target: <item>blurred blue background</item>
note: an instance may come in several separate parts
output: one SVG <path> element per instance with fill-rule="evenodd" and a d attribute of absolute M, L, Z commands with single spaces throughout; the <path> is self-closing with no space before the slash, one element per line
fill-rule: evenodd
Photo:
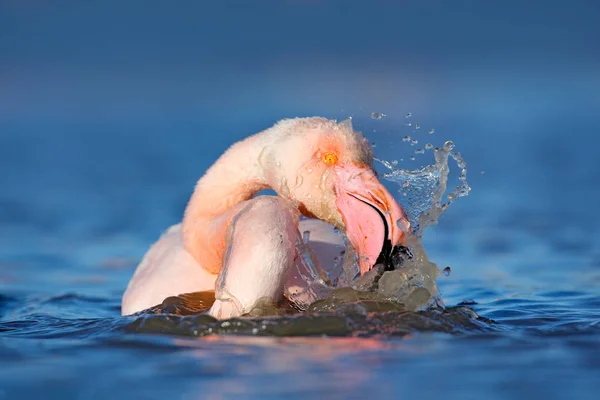
<path fill-rule="evenodd" d="M 420 140 L 438 145 L 452 139 L 467 161 L 472 194 L 453 205 L 438 227 L 425 234 L 428 241 L 443 235 L 448 246 L 430 246 L 435 258 L 443 262 L 473 264 L 473 259 L 446 247 L 500 246 L 503 254 L 512 248 L 496 230 L 499 224 L 546 239 L 543 246 L 573 247 L 586 251 L 590 262 L 600 257 L 592 248 L 598 238 L 597 219 L 593 210 L 599 193 L 596 176 L 600 99 L 600 51 L 598 47 L 600 6 L 594 1 L 550 1 L 527 5 L 519 1 L 489 2 L 467 1 L 280 1 L 87 2 L 3 1 L 0 10 L 0 255 L 14 262 L 29 263 L 33 252 L 43 258 L 59 253 L 84 257 L 75 263 L 100 263 L 113 255 L 80 250 L 91 243 L 110 241 L 110 249 L 138 259 L 163 228 L 179 220 L 195 181 L 228 145 L 285 117 L 320 115 L 340 119 L 353 115 L 355 123 L 376 145 L 377 156 L 391 161 L 409 153 L 399 138 L 415 134 L 406 127 L 404 116 L 411 111 L 413 122 L 423 126 Z M 453 244 L 452 231 L 474 223 L 470 235 Z M 433 162 L 430 153 L 400 167 L 411 168 Z M 387 113 L 383 121 L 369 120 L 371 111 Z M 118 291 L 125 287 L 123 277 L 102 277 L 118 279 Z M 9 263 L 2 274 L 15 274 Z M 43 270 L 54 276 L 55 266 Z M 437 133 L 425 139 L 429 128 Z"/>
<path fill-rule="evenodd" d="M 414 168 L 433 162 L 431 151 L 411 162 L 406 158 L 414 149 L 400 139 L 407 134 L 438 146 L 451 139 L 467 161 L 472 194 L 452 205 L 437 227 L 427 230 L 424 241 L 431 259 L 454 272 L 440 284 L 448 305 L 477 296 L 470 281 L 500 290 L 497 297 L 523 296 L 545 290 L 579 290 L 597 295 L 600 278 L 599 218 L 595 209 L 600 198 L 597 148 L 600 143 L 600 3 L 593 1 L 360 1 L 295 0 L 235 1 L 81 1 L 5 0 L 0 3 L 0 290 L 23 297 L 3 309 L 4 321 L 19 321 L 33 309 L 59 318 L 117 316 L 119 299 L 137 262 L 164 228 L 179 221 L 195 181 L 231 143 L 268 127 L 281 118 L 317 115 L 341 119 L 352 116 L 355 124 L 376 146 L 376 156 L 389 160 L 404 158 L 399 167 Z M 84 306 L 60 307 L 44 303 L 45 296 L 72 293 L 109 298 L 110 308 Z M 384 120 L 371 120 L 371 112 L 386 113 Z M 486 316 L 502 319 L 493 307 Z M 413 126 L 407 128 L 405 115 L 410 112 Z M 596 314 L 580 318 L 597 322 Z"/>

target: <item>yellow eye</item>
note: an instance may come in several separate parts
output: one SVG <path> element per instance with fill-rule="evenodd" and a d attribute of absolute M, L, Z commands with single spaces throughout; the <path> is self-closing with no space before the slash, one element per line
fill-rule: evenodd
<path fill-rule="evenodd" d="M 325 164 L 331 165 L 335 164 L 338 160 L 337 156 L 335 154 L 328 152 L 324 154 L 323 153 L 322 159 Z"/>

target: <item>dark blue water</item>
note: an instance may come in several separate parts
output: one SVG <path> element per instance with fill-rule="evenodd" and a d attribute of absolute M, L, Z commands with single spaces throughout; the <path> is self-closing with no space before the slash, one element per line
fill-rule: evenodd
<path fill-rule="evenodd" d="M 136 2 L 112 7 L 104 2 L 2 3 L 0 13 L 0 398 L 283 398 L 533 398 L 595 398 L 600 388 L 600 218 L 597 212 L 599 190 L 600 54 L 597 49 L 599 7 L 593 2 L 551 2 L 524 8 L 522 3 L 436 2 L 426 6 L 420 3 L 315 1 L 264 2 L 252 6 L 246 2 L 161 4 Z M 301 322 L 256 320 L 225 327 L 211 321 L 162 317 L 120 318 L 120 297 L 139 259 L 164 228 L 178 222 L 196 180 L 228 145 L 285 117 L 308 115 L 343 118 L 350 116 L 375 145 L 376 155 L 410 169 L 433 162 L 431 153 L 408 159 L 417 146 L 453 140 L 467 162 L 472 193 L 453 204 L 436 225 L 425 232 L 424 243 L 431 260 L 453 272 L 437 280 L 447 306 L 466 304 L 485 320 L 477 320 L 463 308 L 439 316 L 403 316 L 381 313 L 368 317 L 325 315 L 287 333 L 310 332 L 310 336 L 287 336 L 282 327 Z M 420 140 L 413 148 L 400 139 L 407 134 Z M 195 338 L 210 328 L 225 335 Z M 386 113 L 384 120 L 370 120 L 373 111 Z M 359 328 L 343 325 L 359 317 Z M 405 126 L 408 111 L 414 126 Z"/>

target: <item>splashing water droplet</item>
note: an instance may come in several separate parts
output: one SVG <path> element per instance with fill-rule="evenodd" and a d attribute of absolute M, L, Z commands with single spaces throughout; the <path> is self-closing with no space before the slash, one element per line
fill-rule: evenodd
<path fill-rule="evenodd" d="M 420 125 L 419 124 L 415 124 L 415 130 L 419 130 L 420 129 Z"/>
<path fill-rule="evenodd" d="M 430 134 L 430 135 L 435 133 L 435 129 L 431 128 L 433 129 L 430 129 L 428 133 Z"/>
<path fill-rule="evenodd" d="M 453 150 L 455 146 L 453 142 L 451 141 L 446 141 L 444 145 L 444 149 L 448 151 L 452 151 Z"/>
<path fill-rule="evenodd" d="M 416 159 L 415 156 L 410 156 L 410 160 L 414 160 L 413 161 Z"/>
<path fill-rule="evenodd" d="M 410 136 L 404 136 L 402 139 L 403 142 L 409 142 L 411 140 Z"/>
<path fill-rule="evenodd" d="M 407 179 L 402 185 L 402 187 L 406 188 L 407 187 L 411 184 L 410 183 Z"/>
<path fill-rule="evenodd" d="M 372 142 L 371 145 L 373 148 L 377 147 L 376 142 Z"/>
<path fill-rule="evenodd" d="M 310 239 L 310 231 L 307 230 L 303 232 L 303 241 L 304 243 L 308 243 Z"/>
<path fill-rule="evenodd" d="M 399 202 L 409 218 L 412 233 L 418 238 L 422 237 L 424 229 L 437 223 L 439 216 L 446 211 L 450 204 L 459 197 L 468 196 L 471 189 L 467 182 L 467 176 L 466 163 L 460 153 L 454 152 L 454 146 L 452 142 L 450 146 L 436 147 L 433 153 L 436 162 L 420 169 L 410 170 L 399 168 L 392 169 L 387 173 L 383 174 L 381 178 L 394 182 L 399 186 L 398 193 L 400 195 Z M 449 158 L 454 160 L 458 168 L 460 185 L 455 187 L 447 197 L 449 201 L 445 201 L 447 185 L 450 171 Z M 433 147 L 430 143 L 426 148 L 430 149 Z M 411 156 L 410 160 L 415 160 L 415 156 Z M 407 181 L 409 185 L 405 187 Z"/>
<path fill-rule="evenodd" d="M 481 169 L 480 174 L 485 174 L 485 172 L 486 171 L 482 170 Z"/>
<path fill-rule="evenodd" d="M 429 143 L 425 145 L 425 149 L 428 150 L 432 149 L 433 147 L 434 146 L 430 143 Z"/>
<path fill-rule="evenodd" d="M 392 160 L 391 163 L 393 166 L 397 166 L 398 164 L 398 160 Z"/>
<path fill-rule="evenodd" d="M 408 112 L 405 117 L 406 118 L 410 118 L 412 115 L 412 113 L 410 112 Z"/>
<path fill-rule="evenodd" d="M 387 115 L 384 113 L 372 112 L 371 114 L 371 118 L 373 119 L 380 120 Z"/>
<path fill-rule="evenodd" d="M 454 198 L 467 196 L 470 191 L 470 187 L 466 186 L 459 186 L 455 192 L 454 191 L 455 196 L 456 197 Z"/>
<path fill-rule="evenodd" d="M 414 145 L 418 144 L 418 140 L 416 139 L 414 139 L 411 141 L 411 145 Z"/>
<path fill-rule="evenodd" d="M 409 127 L 413 126 L 412 125 L 412 123 L 411 122 L 407 122 L 406 126 L 407 125 Z"/>
<path fill-rule="evenodd" d="M 446 277 L 450 276 L 451 272 L 451 268 L 448 266 L 444 268 L 442 272 L 443 272 L 443 273 Z"/>
<path fill-rule="evenodd" d="M 389 162 L 385 160 L 378 159 L 376 158 L 375 160 L 381 163 L 387 168 L 391 170 L 393 170 L 394 169 L 392 163 Z"/>
<path fill-rule="evenodd" d="M 397 227 L 401 229 L 402 231 L 406 233 L 407 231 L 407 227 L 409 227 L 409 221 L 404 218 L 401 218 L 396 221 L 396 223 Z"/>
<path fill-rule="evenodd" d="M 416 154 L 424 154 L 425 150 L 424 152 L 424 149 L 417 149 L 413 152 Z"/>

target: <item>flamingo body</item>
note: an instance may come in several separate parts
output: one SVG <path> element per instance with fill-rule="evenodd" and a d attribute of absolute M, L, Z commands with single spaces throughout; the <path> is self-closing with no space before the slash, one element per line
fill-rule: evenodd
<path fill-rule="evenodd" d="M 361 274 L 369 271 L 376 261 L 391 254 L 392 247 L 405 243 L 404 231 L 409 228 L 406 216 L 393 198 L 378 180 L 372 168 L 372 151 L 366 139 L 354 131 L 349 122 L 338 123 L 321 118 L 305 118 L 282 121 L 271 128 L 235 144 L 218 159 L 199 181 L 185 211 L 182 223 L 172 226 L 151 247 L 140 263 L 123 296 L 122 313 L 127 315 L 155 306 L 169 296 L 214 289 L 216 299 L 208 313 L 220 319 L 246 314 L 262 300 L 276 303 L 285 296 L 302 306 L 307 306 L 328 291 L 327 274 L 339 275 L 340 256 L 347 247 L 343 238 L 334 227 L 345 233 L 351 248 L 356 253 Z M 271 187 L 279 196 L 255 196 L 259 191 Z"/>

